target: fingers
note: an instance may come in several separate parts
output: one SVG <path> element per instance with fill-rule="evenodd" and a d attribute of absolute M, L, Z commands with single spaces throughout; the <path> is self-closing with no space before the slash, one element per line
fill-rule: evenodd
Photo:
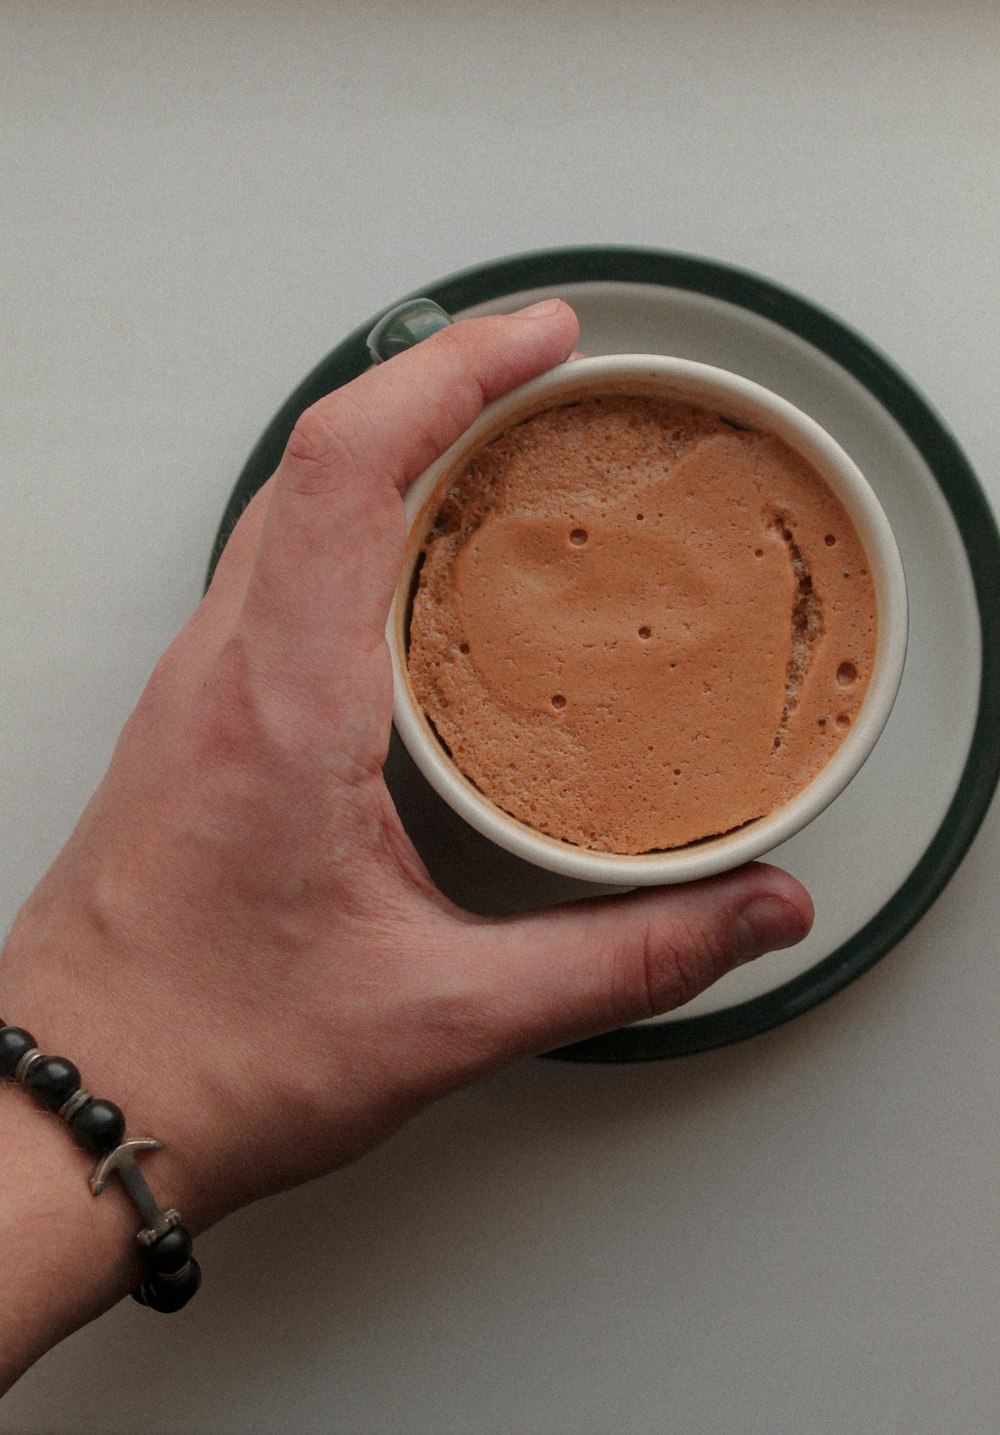
<path fill-rule="evenodd" d="M 487 951 L 479 954 L 489 971 L 489 994 L 482 999 L 491 1010 L 503 1009 L 504 1038 L 512 1043 L 506 1057 L 539 1052 L 673 1009 L 693 998 L 732 968 L 772 950 L 793 945 L 806 935 L 814 918 L 811 900 L 803 887 L 790 875 L 766 864 L 755 864 L 716 878 L 671 889 L 657 889 L 550 910 L 481 929 Z"/>
<path fill-rule="evenodd" d="M 449 327 L 321 400 L 299 419 L 271 485 L 271 497 L 246 598 L 245 618 L 287 661 L 336 663 L 380 642 L 402 558 L 405 533 L 400 491 L 458 438 L 487 403 L 568 357 L 579 333 L 576 318 L 565 304 L 553 299 L 520 314 L 464 321 Z"/>

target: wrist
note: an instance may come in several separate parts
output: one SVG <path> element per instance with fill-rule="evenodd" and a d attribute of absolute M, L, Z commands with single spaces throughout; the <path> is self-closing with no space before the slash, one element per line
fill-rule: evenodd
<path fill-rule="evenodd" d="M 20 1182 L 15 1190 L 5 1190 L 0 1206 L 0 1268 L 15 1272 L 6 1282 L 0 1321 L 0 1393 L 44 1350 L 119 1298 L 129 1287 L 141 1303 L 163 1313 L 180 1309 L 200 1287 L 200 1269 L 177 1210 L 160 1208 L 135 1159 L 162 1149 L 156 1139 L 128 1137 L 124 1115 L 115 1104 L 96 1097 L 83 1086 L 75 1062 L 41 1050 L 32 1032 L 0 1019 L 0 1147 Z M 109 1193 L 100 1212 L 80 1196 L 88 1186 L 92 1199 Z M 131 1245 L 126 1239 L 126 1220 L 137 1238 Z M 94 1167 L 88 1182 L 82 1165 Z"/>
<path fill-rule="evenodd" d="M 0 1391 L 4 1390 L 41 1354 L 66 1335 L 110 1307 L 136 1284 L 142 1272 L 135 1237 L 136 1219 L 123 1190 L 110 1188 L 96 1201 L 87 1186 L 95 1161 L 72 1143 L 58 1118 L 39 1108 L 19 1085 L 0 1080 L 0 1144 L 7 1174 L 0 1209 L 0 1265 L 4 1272 L 0 1317 Z"/>
<path fill-rule="evenodd" d="M 0 1296 L 0 1394 L 53 1344 L 139 1287 L 154 1310 L 176 1310 L 197 1288 L 199 1276 L 185 1229 L 165 1231 L 177 1218 L 193 1233 L 221 1212 L 198 1179 L 196 1102 L 185 1097 L 160 1041 L 145 1053 L 144 1028 L 160 1029 L 152 991 L 144 1002 L 141 986 L 128 980 L 128 952 L 110 929 L 100 933 L 84 911 L 68 911 L 65 900 L 49 901 L 43 886 L 20 913 L 0 958 L 0 1021 L 24 1030 L 6 1033 L 0 1083 L 0 1147 L 9 1173 L 0 1202 L 0 1267 L 5 1273 Z M 125 1150 L 120 1142 L 152 1137 L 148 1150 Z M 160 1240 L 140 1246 L 137 1235 L 152 1226 Z M 91 1184 L 104 1162 L 108 1163 L 100 1190 Z M 30 1054 L 33 1045 L 46 1057 L 64 1058 L 54 1063 Z M 131 1168 L 132 1197 L 123 1184 Z"/>
<path fill-rule="evenodd" d="M 159 992 L 133 979 L 135 973 L 150 970 L 134 946 L 81 910 L 65 911 L 63 902 L 50 906 L 36 893 L 19 915 L 0 959 L 0 1018 L 30 1031 L 42 1052 L 61 1055 L 78 1067 L 81 1085 L 96 1098 L 114 1103 L 124 1114 L 127 1138 L 154 1138 L 162 1148 L 142 1155 L 142 1171 L 161 1207 L 180 1210 L 187 1228 L 196 1233 L 224 1213 L 222 1203 L 206 1178 L 213 1165 L 200 1154 L 213 1149 L 209 1102 L 198 1100 L 198 1079 L 179 1042 L 180 1021 L 166 1019 L 158 1005 Z M 74 1148 L 71 1132 L 49 1112 L 36 1111 L 51 1140 L 61 1140 L 85 1167 L 84 1195 L 95 1206 L 108 1202 L 110 1192 L 131 1212 L 132 1241 L 142 1222 L 114 1179 L 96 1202 L 86 1185 L 101 1157 Z M 29 1112 L 36 1108 L 26 1092 L 14 1089 Z"/>

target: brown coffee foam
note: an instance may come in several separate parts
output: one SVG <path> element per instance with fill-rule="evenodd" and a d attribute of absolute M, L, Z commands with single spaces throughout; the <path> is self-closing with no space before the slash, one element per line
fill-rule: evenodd
<path fill-rule="evenodd" d="M 871 673 L 876 637 L 876 602 L 864 552 L 843 507 L 807 462 L 775 436 L 736 429 L 715 413 L 675 401 L 611 395 L 553 408 L 526 420 L 486 446 L 449 485 L 426 543 L 409 626 L 408 672 L 414 693 L 460 770 L 495 804 L 544 833 L 585 847 L 628 854 L 681 846 L 743 825 L 780 807 L 821 769 L 854 721 Z"/>

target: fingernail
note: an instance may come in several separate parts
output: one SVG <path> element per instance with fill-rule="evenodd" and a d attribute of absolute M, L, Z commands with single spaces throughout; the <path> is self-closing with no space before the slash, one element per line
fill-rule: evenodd
<path fill-rule="evenodd" d="M 774 895 L 762 895 L 752 899 L 740 912 L 738 942 L 740 962 L 750 961 L 770 951 L 795 945 L 806 935 L 809 925 L 799 910 L 793 903 Z"/>
<path fill-rule="evenodd" d="M 511 317 L 530 318 L 544 318 L 552 315 L 561 307 L 561 301 L 556 298 L 541 301 L 518 311 L 514 311 Z"/>

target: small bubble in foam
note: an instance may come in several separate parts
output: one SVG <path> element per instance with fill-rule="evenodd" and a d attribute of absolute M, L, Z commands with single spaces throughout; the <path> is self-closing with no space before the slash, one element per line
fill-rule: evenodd
<path fill-rule="evenodd" d="M 758 547 L 754 551 L 754 555 L 757 559 L 761 559 L 764 555 L 764 550 Z"/>
<path fill-rule="evenodd" d="M 824 539 L 825 545 L 829 547 L 835 546 L 837 540 L 834 534 L 827 534 Z"/>
<path fill-rule="evenodd" d="M 551 698 L 551 704 L 554 709 L 561 710 L 566 707 L 566 697 L 561 693 L 556 692 Z"/>
<path fill-rule="evenodd" d="M 643 640 L 648 640 L 651 636 L 651 630 L 647 625 L 639 626 L 638 633 L 639 638 Z"/>
<path fill-rule="evenodd" d="M 827 724 L 828 719 L 824 716 L 820 716 L 817 720 L 817 725 L 824 728 Z"/>
<path fill-rule="evenodd" d="M 844 713 L 840 713 L 836 719 L 836 725 L 839 729 L 844 730 L 850 726 L 850 717 Z"/>
<path fill-rule="evenodd" d="M 462 642 L 459 646 L 459 651 L 461 654 L 466 655 L 470 652 L 470 645 L 466 642 Z"/>
<path fill-rule="evenodd" d="M 569 535 L 570 542 L 575 546 L 580 547 L 586 544 L 588 538 L 588 534 L 586 530 L 582 528 L 574 528 Z"/>
<path fill-rule="evenodd" d="M 636 521 L 644 521 L 644 514 L 640 512 L 636 514 Z"/>
<path fill-rule="evenodd" d="M 851 661 L 844 661 L 839 665 L 836 675 L 836 679 L 839 685 L 844 686 L 850 686 L 856 681 L 858 674 L 856 666 Z"/>

